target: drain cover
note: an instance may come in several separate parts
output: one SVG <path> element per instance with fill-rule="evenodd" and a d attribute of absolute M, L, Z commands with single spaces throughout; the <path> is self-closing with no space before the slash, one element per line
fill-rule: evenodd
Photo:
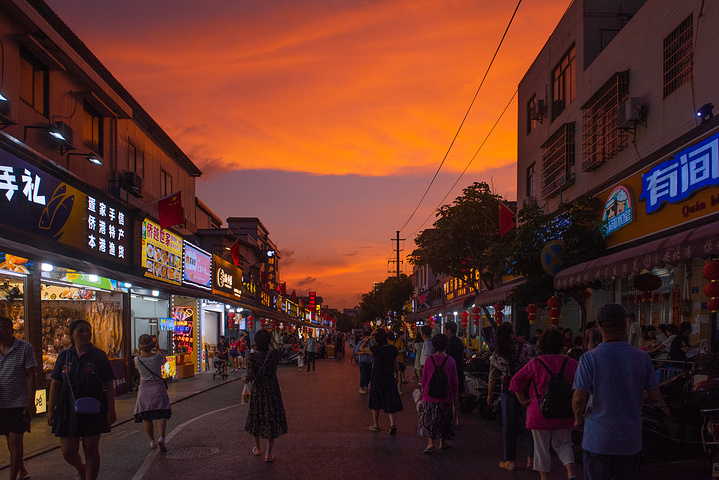
<path fill-rule="evenodd" d="M 212 455 L 218 452 L 220 449 L 213 447 L 187 447 L 185 448 L 169 449 L 166 454 L 166 458 L 173 459 L 191 459 L 204 457 Z"/>

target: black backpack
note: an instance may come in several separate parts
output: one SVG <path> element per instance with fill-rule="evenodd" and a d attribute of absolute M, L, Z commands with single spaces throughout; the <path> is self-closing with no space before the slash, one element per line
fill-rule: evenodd
<path fill-rule="evenodd" d="M 433 356 L 429 356 L 435 368 L 428 384 L 428 389 L 427 391 L 429 396 L 435 398 L 443 398 L 447 396 L 448 392 L 448 380 L 444 370 L 444 365 L 447 363 L 448 355 L 444 360 L 439 368 L 438 368 Z"/>
<path fill-rule="evenodd" d="M 569 358 L 565 358 L 561 368 L 559 372 L 555 374 L 551 370 L 540 358 L 535 359 L 547 370 L 551 377 L 543 396 L 540 396 L 535 383 L 535 391 L 542 416 L 549 419 L 560 418 L 574 418 L 572 406 L 573 386 L 564 376 L 564 370 Z"/>

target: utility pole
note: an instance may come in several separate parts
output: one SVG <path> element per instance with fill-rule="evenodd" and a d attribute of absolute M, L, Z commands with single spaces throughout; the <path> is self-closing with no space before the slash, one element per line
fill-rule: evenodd
<path fill-rule="evenodd" d="M 396 260 L 389 260 L 388 264 L 389 263 L 396 263 L 396 277 L 399 277 L 401 272 L 400 248 L 400 241 L 404 241 L 406 239 L 400 239 L 399 235 L 401 231 L 396 231 L 396 238 L 393 238 L 392 241 L 396 241 Z"/>

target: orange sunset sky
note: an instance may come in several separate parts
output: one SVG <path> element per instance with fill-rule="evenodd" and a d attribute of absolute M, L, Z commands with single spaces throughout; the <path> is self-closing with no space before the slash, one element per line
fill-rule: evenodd
<path fill-rule="evenodd" d="M 450 202 L 474 181 L 486 181 L 509 200 L 516 199 L 517 104 L 516 99 L 458 184 L 452 188 L 511 98 L 522 77 L 571 2 L 567 0 L 524 0 L 469 116 L 440 173 L 416 214 L 408 221 L 443 158 L 478 87 L 517 4 L 515 0 L 283 0 L 48 0 L 49 4 L 203 171 L 197 182 L 197 196 L 223 220 L 231 216 L 259 217 L 280 251 L 280 280 L 300 296 L 315 290 L 329 308 L 353 308 L 374 283 L 387 279 L 396 231 L 402 228 L 402 258 L 413 250 L 415 234 L 434 223 L 433 210 Z M 405 263 L 402 270 L 411 274 L 411 266 Z"/>

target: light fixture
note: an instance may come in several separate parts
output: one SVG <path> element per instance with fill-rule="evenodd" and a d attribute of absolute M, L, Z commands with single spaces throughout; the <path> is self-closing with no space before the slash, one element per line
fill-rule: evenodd
<path fill-rule="evenodd" d="M 99 276 L 94 274 L 87 275 L 88 281 L 93 282 L 95 283 L 99 281 Z"/>
<path fill-rule="evenodd" d="M 67 164 L 69 169 L 69 157 L 72 156 L 80 156 L 84 157 L 87 161 L 96 165 L 104 165 L 104 163 L 96 154 L 92 153 L 87 154 L 83 153 L 68 153 L 67 155 L 68 159 Z"/>
<path fill-rule="evenodd" d="M 130 287 L 131 289 L 132 285 L 133 284 L 125 282 L 124 285 L 124 287 L 129 289 Z"/>
<path fill-rule="evenodd" d="M 0 101 L 8 101 L 8 100 L 1 92 L 0 95 Z"/>
<path fill-rule="evenodd" d="M 696 113 L 697 117 L 701 118 L 702 123 L 708 119 L 713 117 L 713 111 L 714 105 L 711 103 L 707 103 L 702 106 L 698 109 Z"/>
<path fill-rule="evenodd" d="M 49 132 L 52 136 L 58 140 L 72 144 L 73 140 L 73 132 L 70 126 L 60 120 L 49 126 Z"/>
<path fill-rule="evenodd" d="M 53 271 L 54 267 L 53 265 L 46 263 L 42 263 L 41 266 L 41 270 L 45 272 L 49 272 Z"/>
<path fill-rule="evenodd" d="M 153 297 L 158 297 L 160 293 L 158 290 L 152 290 L 152 292 L 151 292 Z"/>

